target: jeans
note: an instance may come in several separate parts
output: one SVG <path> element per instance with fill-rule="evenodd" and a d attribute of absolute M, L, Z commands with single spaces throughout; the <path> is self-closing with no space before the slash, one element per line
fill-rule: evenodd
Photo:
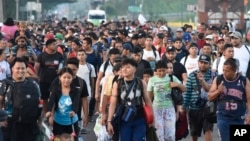
<path fill-rule="evenodd" d="M 218 116 L 217 114 L 217 126 L 219 130 L 221 138 L 221 141 L 230 141 L 230 125 L 239 124 L 237 125 L 242 124 L 243 126 L 244 122 L 243 120 L 232 120 L 226 119 L 221 116 Z"/>
<path fill-rule="evenodd" d="M 120 141 L 146 141 L 146 122 L 144 118 L 139 118 L 141 119 L 136 119 L 130 122 L 121 121 L 123 122 L 121 122 L 120 135 Z"/>

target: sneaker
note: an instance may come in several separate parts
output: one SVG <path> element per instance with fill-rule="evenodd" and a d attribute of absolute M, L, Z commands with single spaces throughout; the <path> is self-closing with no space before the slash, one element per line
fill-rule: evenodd
<path fill-rule="evenodd" d="M 89 131 L 85 128 L 81 128 L 83 129 L 80 129 L 80 134 L 87 134 L 88 132 Z"/>
<path fill-rule="evenodd" d="M 94 122 L 93 116 L 89 116 L 89 122 Z"/>

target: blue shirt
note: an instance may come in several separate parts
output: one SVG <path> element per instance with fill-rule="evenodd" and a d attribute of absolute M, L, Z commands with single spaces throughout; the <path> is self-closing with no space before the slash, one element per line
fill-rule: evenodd
<path fill-rule="evenodd" d="M 72 101 L 69 95 L 68 96 L 62 95 L 59 100 L 58 103 L 58 108 L 55 112 L 54 119 L 56 123 L 63 125 L 71 125 L 73 123 L 77 122 L 78 120 L 77 114 L 76 114 L 72 117 L 72 121 L 70 116 L 69 113 L 71 111 L 73 111 L 72 106 Z"/>

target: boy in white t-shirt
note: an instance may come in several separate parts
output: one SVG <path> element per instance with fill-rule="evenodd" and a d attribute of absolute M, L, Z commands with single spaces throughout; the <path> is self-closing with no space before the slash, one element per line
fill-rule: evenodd
<path fill-rule="evenodd" d="M 77 74 L 77 76 L 85 80 L 88 90 L 89 96 L 90 98 L 92 94 L 93 95 L 95 83 L 94 82 L 94 78 L 96 77 L 95 68 L 90 64 L 86 62 L 86 58 L 87 56 L 84 50 L 83 51 L 82 49 L 77 52 L 77 58 L 79 61 L 79 68 Z"/>
<path fill-rule="evenodd" d="M 223 74 L 223 65 L 225 61 L 229 58 L 233 58 L 234 56 L 234 49 L 232 44 L 225 44 L 223 48 L 223 55 L 215 60 L 213 64 L 212 69 L 215 73 L 216 71 L 218 75 Z"/>
<path fill-rule="evenodd" d="M 190 46 L 189 50 L 187 51 L 189 51 L 189 55 L 182 58 L 180 62 L 181 63 L 184 65 L 187 71 L 187 75 L 188 75 L 192 72 L 198 69 L 198 62 L 199 56 L 197 55 L 198 51 L 198 45 L 195 43 L 191 43 Z"/>
<path fill-rule="evenodd" d="M 145 49 L 144 47 L 143 52 L 142 59 L 143 59 L 149 62 L 152 70 L 156 69 L 155 68 L 155 64 L 157 60 L 158 62 L 160 59 L 159 53 L 153 46 L 153 37 L 149 35 L 146 38 L 145 45 Z"/>

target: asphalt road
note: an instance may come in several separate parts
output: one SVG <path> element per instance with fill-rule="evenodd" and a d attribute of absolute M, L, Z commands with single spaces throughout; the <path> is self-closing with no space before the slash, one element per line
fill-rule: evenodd
<path fill-rule="evenodd" d="M 93 130 L 95 123 L 96 122 L 89 122 L 88 127 L 87 125 L 88 133 L 89 134 L 83 134 L 84 141 L 97 141 L 97 139 Z M 218 134 L 218 130 L 216 124 L 214 125 L 213 136 L 213 141 L 220 141 L 220 138 Z M 191 139 L 190 135 L 187 135 L 189 136 L 184 139 L 180 140 L 181 141 L 191 141 Z M 205 141 L 204 136 L 203 134 L 198 140 L 201 141 Z M 95 118 L 97 117 L 96 115 Z"/>

